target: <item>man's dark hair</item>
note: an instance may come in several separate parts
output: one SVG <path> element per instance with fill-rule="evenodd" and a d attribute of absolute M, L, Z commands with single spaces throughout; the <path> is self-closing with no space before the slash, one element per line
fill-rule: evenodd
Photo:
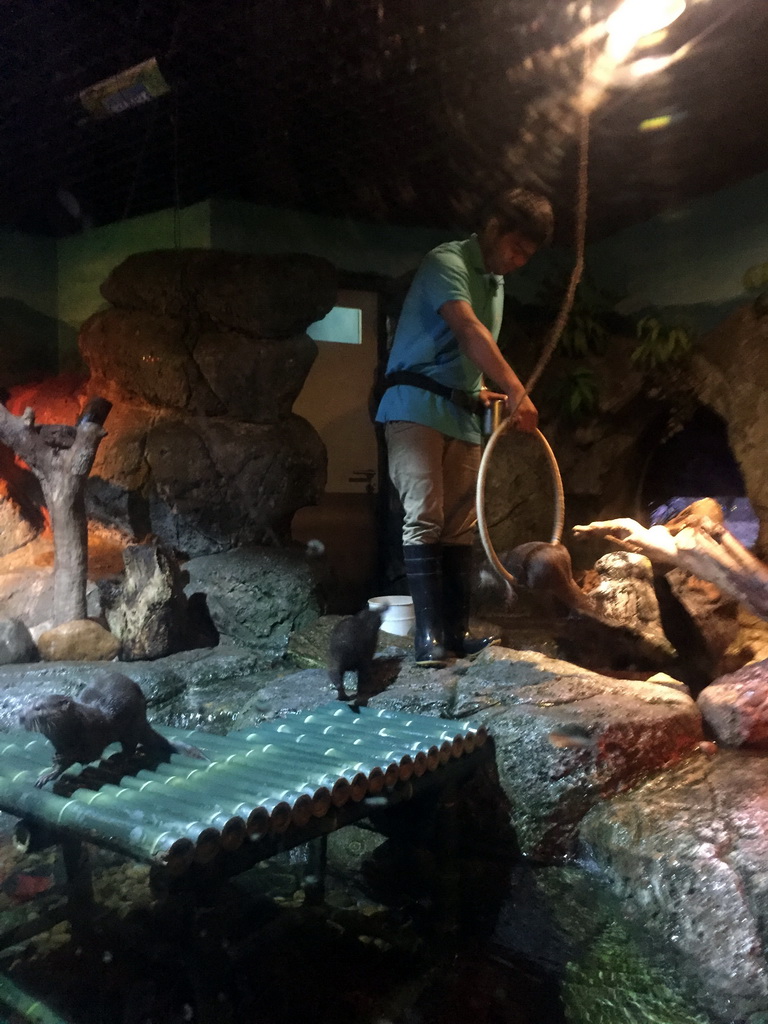
<path fill-rule="evenodd" d="M 546 245 L 551 241 L 554 223 L 554 218 L 551 204 L 545 196 L 520 188 L 516 188 L 496 194 L 485 204 L 480 213 L 480 226 L 485 227 L 491 219 L 496 219 L 500 230 L 503 234 L 514 232 L 519 233 L 538 246 Z"/>

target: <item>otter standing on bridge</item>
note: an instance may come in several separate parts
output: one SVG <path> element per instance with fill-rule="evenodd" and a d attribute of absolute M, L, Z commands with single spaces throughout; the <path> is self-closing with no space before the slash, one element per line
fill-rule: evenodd
<path fill-rule="evenodd" d="M 379 630 L 388 605 L 383 604 L 376 608 L 365 608 L 355 615 L 347 616 L 335 625 L 329 640 L 329 676 L 332 684 L 336 687 L 339 700 L 345 701 L 351 699 L 344 689 L 344 677 L 347 672 L 357 672 L 357 693 L 358 697 L 365 692 L 370 679 Z"/>
<path fill-rule="evenodd" d="M 206 755 L 193 746 L 178 742 L 173 743 L 154 730 L 147 720 L 145 696 L 137 683 L 121 673 L 103 671 L 82 692 L 79 699 L 57 694 L 41 698 L 21 713 L 21 725 L 29 731 L 41 732 L 54 746 L 53 768 L 34 782 L 38 788 L 57 778 L 74 763 L 86 764 L 99 758 L 106 747 L 119 741 L 125 754 L 132 755 L 139 745 L 146 751 L 165 757 L 175 752 L 206 760 Z"/>

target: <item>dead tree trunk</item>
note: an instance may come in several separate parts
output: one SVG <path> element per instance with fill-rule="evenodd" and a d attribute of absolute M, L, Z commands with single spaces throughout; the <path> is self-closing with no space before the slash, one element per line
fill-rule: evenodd
<path fill-rule="evenodd" d="M 86 618 L 87 546 L 87 523 L 85 505 L 85 486 L 99 445 L 105 434 L 103 423 L 111 408 L 111 403 L 100 397 L 90 402 L 74 427 L 63 425 L 35 425 L 34 410 L 27 408 L 19 418 L 0 405 L 0 440 L 28 465 L 39 481 L 50 516 L 54 547 L 54 624 Z"/>
<path fill-rule="evenodd" d="M 768 567 L 752 555 L 710 512 L 709 498 L 685 510 L 666 526 L 654 526 L 647 529 L 631 519 L 625 518 L 573 527 L 574 536 L 599 536 L 627 550 L 644 555 L 653 563 L 667 569 L 677 566 L 715 585 L 724 593 L 741 602 L 756 616 L 768 621 Z"/>

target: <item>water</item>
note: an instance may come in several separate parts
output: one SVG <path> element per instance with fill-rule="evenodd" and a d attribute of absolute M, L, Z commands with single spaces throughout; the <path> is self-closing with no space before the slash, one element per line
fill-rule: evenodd
<path fill-rule="evenodd" d="M 196 905 L 186 899 L 154 903 L 147 885 L 147 868 L 102 851 L 94 853 L 96 899 L 103 909 L 88 937 L 76 939 L 65 922 L 0 954 L 5 990 L 0 988 L 0 1020 L 12 1024 L 27 1020 L 87 1024 L 235 1024 L 283 1024 L 302 1020 L 316 1024 L 692 1024 L 710 1024 L 687 1006 L 676 981 L 624 922 L 621 909 L 592 874 L 576 866 L 541 868 L 520 863 L 508 848 L 466 844 L 452 870 L 446 900 L 443 877 L 429 848 L 382 838 L 368 829 L 346 828 L 331 837 L 325 900 L 314 904 L 302 889 L 306 846 L 281 854 L 226 883 L 217 893 L 201 888 Z M 18 860 L 10 849 L 10 818 L 2 815 L 0 928 L 34 902 L 53 905 L 64 875 L 53 849 Z M 26 1015 L 8 1004 L 27 1005 Z"/>

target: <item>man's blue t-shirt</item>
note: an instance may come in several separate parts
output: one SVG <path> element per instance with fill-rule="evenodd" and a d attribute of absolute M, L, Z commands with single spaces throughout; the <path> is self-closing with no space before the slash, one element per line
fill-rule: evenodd
<path fill-rule="evenodd" d="M 419 267 L 406 297 L 398 323 L 387 366 L 387 374 L 399 370 L 408 370 L 426 375 L 446 386 L 477 395 L 482 383 L 482 373 L 460 350 L 457 340 L 438 311 L 445 301 L 460 300 L 468 302 L 479 320 L 498 339 L 504 302 L 503 277 L 485 272 L 477 235 L 464 240 L 445 243 L 429 252 Z M 376 418 L 378 422 L 404 420 L 429 426 L 451 437 L 480 444 L 481 436 L 479 417 L 461 408 L 448 399 L 412 385 L 397 385 L 387 389 L 380 403 Z"/>

